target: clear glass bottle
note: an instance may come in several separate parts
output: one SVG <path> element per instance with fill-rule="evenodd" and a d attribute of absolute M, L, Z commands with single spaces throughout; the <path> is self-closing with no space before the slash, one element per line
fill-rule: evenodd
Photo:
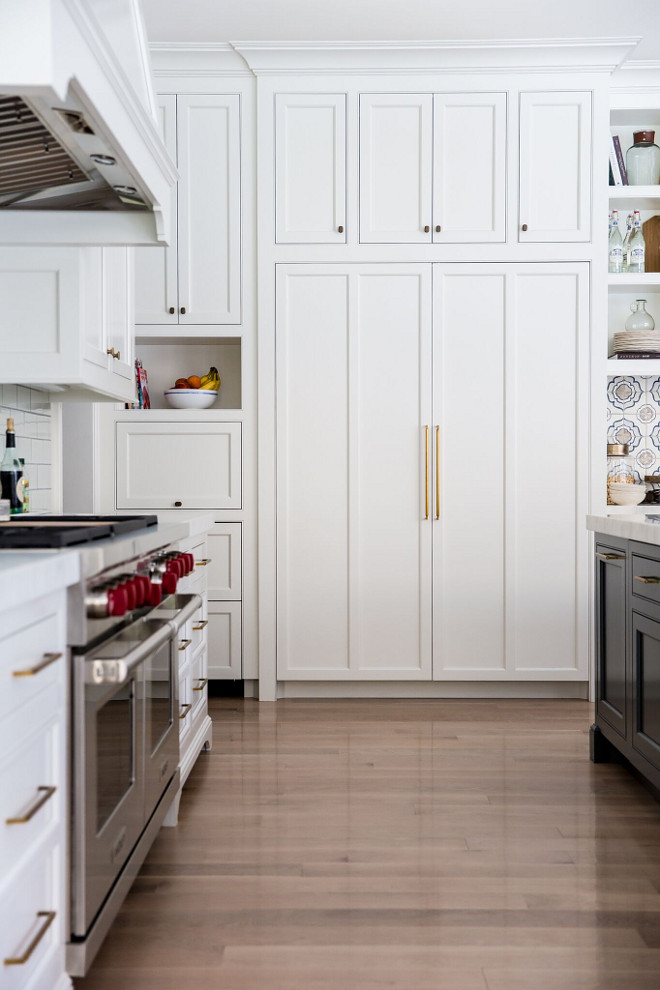
<path fill-rule="evenodd" d="M 618 223 L 618 211 L 612 210 L 612 224 L 609 238 L 608 255 L 608 273 L 621 273 L 623 270 L 623 243 Z"/>
<path fill-rule="evenodd" d="M 628 271 L 628 248 L 633 228 L 634 218 L 633 213 L 629 213 L 626 222 L 626 232 L 623 241 L 623 270 Z"/>
<path fill-rule="evenodd" d="M 629 454 L 629 448 L 628 444 L 611 444 L 607 443 L 607 505 L 615 504 L 612 499 L 610 493 L 610 482 L 625 483 L 634 484 L 634 476 L 632 468 L 626 460 Z"/>
<path fill-rule="evenodd" d="M 657 185 L 660 181 L 660 148 L 654 143 L 655 131 L 645 130 L 633 133 L 633 145 L 626 151 L 626 169 L 629 185 Z"/>
<path fill-rule="evenodd" d="M 639 211 L 635 211 L 633 228 L 628 245 L 627 260 L 628 258 L 627 271 L 634 273 L 643 273 L 645 270 L 646 254 L 646 248 L 645 241 L 642 229 Z"/>
<path fill-rule="evenodd" d="M 646 299 L 638 299 L 630 305 L 631 314 L 627 319 L 625 323 L 625 331 L 646 332 L 653 331 L 655 327 L 655 322 L 653 318 L 646 309 Z"/>
<path fill-rule="evenodd" d="M 22 476 L 21 464 L 16 452 L 14 425 L 14 418 L 7 418 L 6 445 L 4 455 L 0 464 L 0 473 L 1 495 L 3 499 L 7 499 L 10 504 L 10 514 L 18 514 L 22 512 L 23 504 L 21 499 L 22 491 L 19 491 L 19 482 Z"/>

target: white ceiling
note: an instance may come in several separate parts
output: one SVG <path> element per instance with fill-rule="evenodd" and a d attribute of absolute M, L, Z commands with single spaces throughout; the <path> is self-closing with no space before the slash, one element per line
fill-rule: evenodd
<path fill-rule="evenodd" d="M 483 40 L 534 38 L 642 38 L 631 57 L 636 60 L 660 60 L 660 0 L 500 0 L 356 0 L 190 0 L 142 0 L 148 36 L 152 42 L 307 41 Z"/>

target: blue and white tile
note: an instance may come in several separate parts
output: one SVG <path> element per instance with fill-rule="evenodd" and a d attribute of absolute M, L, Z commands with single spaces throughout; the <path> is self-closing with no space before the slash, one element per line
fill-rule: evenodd
<path fill-rule="evenodd" d="M 638 406 L 644 404 L 646 391 L 644 379 L 631 376 L 616 376 L 609 380 L 607 392 L 608 403 L 614 412 L 628 416 L 632 416 Z"/>
<path fill-rule="evenodd" d="M 652 475 L 656 473 L 660 464 L 660 451 L 647 444 L 645 444 L 636 451 L 634 459 L 634 472 L 639 475 L 639 481 L 643 481 L 645 475 Z"/>
<path fill-rule="evenodd" d="M 635 419 L 621 416 L 612 419 L 608 424 L 607 443 L 628 444 L 631 454 L 635 453 L 637 449 L 643 447 L 643 437 L 640 428 Z"/>

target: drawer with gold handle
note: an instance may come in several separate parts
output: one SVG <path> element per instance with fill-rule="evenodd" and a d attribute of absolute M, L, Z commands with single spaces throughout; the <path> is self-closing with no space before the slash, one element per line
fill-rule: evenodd
<path fill-rule="evenodd" d="M 208 683 L 208 678 L 200 678 L 198 686 L 192 688 L 193 692 L 200 692 L 205 688 Z"/>
<path fill-rule="evenodd" d="M 197 625 L 193 625 L 192 627 L 193 631 L 200 631 L 204 629 L 208 624 L 208 620 L 200 620 L 200 621 Z"/>
<path fill-rule="evenodd" d="M 38 795 L 31 807 L 21 814 L 13 817 L 10 817 L 5 820 L 7 825 L 27 824 L 34 816 L 49 800 L 55 793 L 57 789 L 55 786 L 39 786 L 37 789 Z"/>
<path fill-rule="evenodd" d="M 12 676 L 16 677 L 33 676 L 39 673 L 61 658 L 64 655 L 60 652 L 56 652 L 52 653 L 47 653 L 43 654 L 43 659 L 38 663 L 30 667 L 12 671 Z"/>
<path fill-rule="evenodd" d="M 180 706 L 180 712 L 179 719 L 182 720 L 186 718 L 189 712 L 192 707 L 192 703 L 185 703 Z"/>
<path fill-rule="evenodd" d="M 5 966 L 23 965 L 27 963 L 46 933 L 56 916 L 56 911 L 38 911 L 36 917 L 44 919 L 36 933 L 24 951 L 20 956 L 5 957 L 3 961 Z"/>

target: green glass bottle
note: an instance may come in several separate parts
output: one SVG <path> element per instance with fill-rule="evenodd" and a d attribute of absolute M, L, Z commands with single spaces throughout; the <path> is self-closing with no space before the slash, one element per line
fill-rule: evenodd
<path fill-rule="evenodd" d="M 22 468 L 16 452 L 16 444 L 13 418 L 8 418 L 7 423 L 5 452 L 0 467 L 1 498 L 9 500 L 10 506 L 10 514 L 18 514 L 23 512 L 22 487 L 19 483 L 22 477 Z"/>

